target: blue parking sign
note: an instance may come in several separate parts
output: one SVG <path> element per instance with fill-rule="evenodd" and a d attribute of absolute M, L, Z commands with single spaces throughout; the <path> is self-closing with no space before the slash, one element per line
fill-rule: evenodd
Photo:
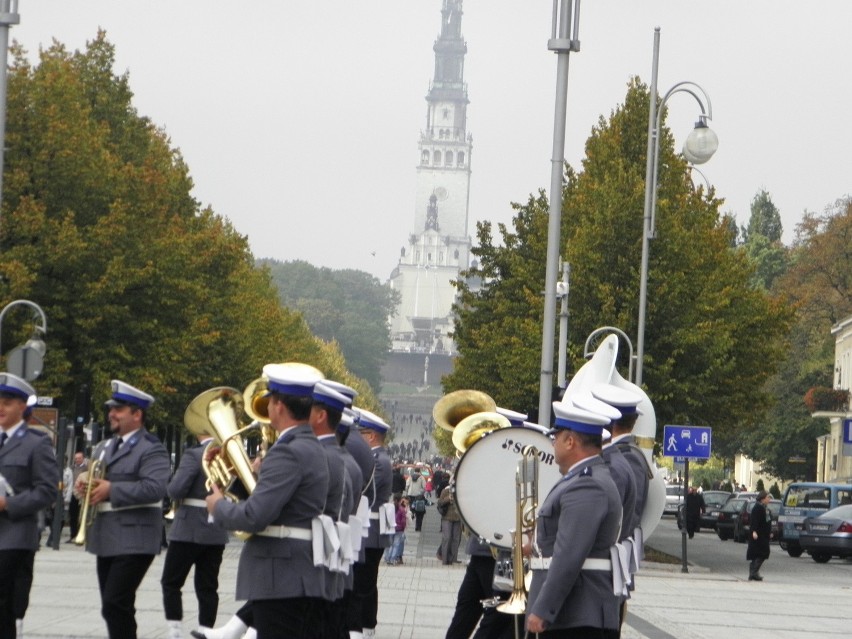
<path fill-rule="evenodd" d="M 681 457 L 692 459 L 708 459 L 711 453 L 712 435 L 712 429 L 708 427 L 672 425 L 665 425 L 664 430 L 663 450 L 664 456 Z"/>

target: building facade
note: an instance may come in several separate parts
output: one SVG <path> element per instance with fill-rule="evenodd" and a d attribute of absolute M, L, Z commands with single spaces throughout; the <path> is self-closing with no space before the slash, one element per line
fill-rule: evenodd
<path fill-rule="evenodd" d="M 425 128 L 421 130 L 419 142 L 413 230 L 400 252 L 399 262 L 390 277 L 389 285 L 400 293 L 401 301 L 396 314 L 390 321 L 393 352 L 429 353 L 450 356 L 456 352 L 451 335 L 453 328 L 452 306 L 457 292 L 452 283 L 469 264 L 471 243 L 469 232 L 469 198 L 471 171 L 472 137 L 467 130 L 468 95 L 464 75 L 464 63 L 467 47 L 461 33 L 462 0 L 443 0 L 441 30 L 433 46 L 435 55 L 434 74 L 426 98 L 427 105 Z"/>
<path fill-rule="evenodd" d="M 847 405 L 845 410 L 818 412 L 812 415 L 816 418 L 828 418 L 830 422 L 830 432 L 818 438 L 817 467 L 817 481 L 852 483 L 852 443 L 843 441 L 851 439 L 847 431 L 852 429 L 848 423 L 852 418 L 852 405 Z M 835 340 L 834 389 L 849 391 L 852 386 L 852 315 L 835 325 L 831 331 Z"/>

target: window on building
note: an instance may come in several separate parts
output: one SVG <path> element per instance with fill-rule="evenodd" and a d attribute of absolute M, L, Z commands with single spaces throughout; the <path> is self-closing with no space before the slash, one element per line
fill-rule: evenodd
<path fill-rule="evenodd" d="M 463 167 L 465 164 L 465 156 L 464 152 L 459 152 L 458 155 L 458 163 L 457 161 L 458 166 Z"/>
<path fill-rule="evenodd" d="M 441 152 L 437 150 L 433 152 L 433 164 L 437 166 L 441 164 Z"/>
<path fill-rule="evenodd" d="M 450 150 L 445 153 L 445 163 L 448 167 L 453 165 L 453 154 Z"/>
<path fill-rule="evenodd" d="M 421 163 L 426 164 L 430 163 L 429 162 L 429 153 L 427 150 L 423 150 L 421 156 Z"/>

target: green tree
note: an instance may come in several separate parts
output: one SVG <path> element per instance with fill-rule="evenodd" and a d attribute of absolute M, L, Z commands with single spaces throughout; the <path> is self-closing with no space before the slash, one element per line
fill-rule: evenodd
<path fill-rule="evenodd" d="M 790 318 L 789 311 L 765 292 L 749 287 L 750 266 L 742 254 L 731 249 L 730 221 L 719 214 L 720 199 L 692 186 L 684 160 L 674 152 L 672 135 L 665 127 L 661 133 L 656 236 L 650 255 L 646 341 L 645 381 L 660 423 L 678 423 L 682 420 L 714 426 L 714 444 L 726 454 L 734 452 L 737 432 L 770 403 L 762 386 L 777 364 Z M 587 142 L 582 172 L 566 171 L 563 195 L 562 254 L 572 265 L 569 352 L 578 366 L 586 336 L 600 325 L 616 325 L 632 336 L 636 332 L 644 186 L 648 91 L 637 79 L 631 82 L 624 102 L 607 119 L 601 118 Z M 473 251 L 480 263 L 466 275 L 483 278 L 480 291 L 461 281 L 456 338 L 460 353 L 454 372 L 445 379 L 445 389 L 478 388 L 492 394 L 500 405 L 522 409 L 537 405 L 539 377 L 542 294 L 547 226 L 547 200 L 542 192 L 517 206 L 512 230 L 499 225 L 501 244 L 495 243 L 490 223 L 478 225 L 478 244 Z"/>
<path fill-rule="evenodd" d="M 64 411 L 72 409 L 77 388 L 84 383 L 91 386 L 96 406 L 109 395 L 109 379 L 119 377 L 151 391 L 158 399 L 151 413 L 152 426 L 180 425 L 186 404 L 200 391 L 216 385 L 242 386 L 258 376 L 263 363 L 296 359 L 316 366 L 329 375 L 363 389 L 367 408 L 378 405 L 367 386 L 347 371 L 338 347 L 315 338 L 299 313 L 280 307 L 267 271 L 256 267 L 245 237 L 210 209 L 202 210 L 191 195 L 192 183 L 187 166 L 164 132 L 134 110 L 128 76 L 113 74 L 114 49 L 102 31 L 82 51 L 68 52 L 59 42 L 40 52 L 38 65 L 31 65 L 21 47 L 14 47 L 9 79 L 6 164 L 0 244 L 0 305 L 20 297 L 38 302 L 49 318 L 45 372 L 36 385 L 41 393 L 57 396 Z M 31 325 L 18 313 L 4 327 L 7 346 L 27 338 Z"/>
<path fill-rule="evenodd" d="M 812 419 L 803 400 L 805 393 L 814 386 L 833 387 L 834 340 L 831 334 L 831 327 L 852 312 L 852 257 L 848 248 L 852 245 L 852 200 L 847 198 L 838 201 L 821 215 L 807 213 L 798 225 L 787 272 L 776 280 L 775 289 L 796 312 L 796 320 L 791 330 L 787 355 L 778 373 L 769 383 L 767 389 L 775 399 L 772 409 L 758 427 L 743 433 L 743 449 L 752 457 L 761 461 L 767 471 L 783 479 L 814 478 L 816 473 L 817 442 L 816 438 L 829 432 L 826 419 Z M 804 464 L 790 459 L 805 458 Z"/>
<path fill-rule="evenodd" d="M 767 191 L 762 190 L 752 199 L 750 220 L 747 228 L 742 228 L 743 248 L 754 267 L 754 272 L 751 279 L 752 285 L 770 291 L 776 279 L 788 270 L 788 250 L 781 244 L 782 226 L 779 212 Z"/>
<path fill-rule="evenodd" d="M 353 373 L 368 381 L 377 393 L 381 385 L 381 370 L 390 348 L 390 337 L 388 319 L 394 312 L 398 301 L 398 294 L 366 272 L 351 269 L 337 270 L 316 267 L 303 261 L 281 262 L 267 259 L 258 262 L 268 268 L 277 287 L 282 304 L 301 312 L 315 335 L 327 341 L 337 341 Z"/>
<path fill-rule="evenodd" d="M 762 235 L 771 242 L 780 242 L 783 230 L 780 213 L 766 189 L 761 189 L 753 198 L 750 209 L 750 217 L 748 226 L 741 232 L 746 243 L 750 237 L 756 234 Z"/>

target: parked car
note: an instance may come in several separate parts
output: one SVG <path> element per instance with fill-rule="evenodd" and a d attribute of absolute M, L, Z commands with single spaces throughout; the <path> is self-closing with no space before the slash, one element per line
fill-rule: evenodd
<path fill-rule="evenodd" d="M 701 514 L 700 520 L 696 532 L 703 528 L 709 528 L 715 530 L 716 522 L 718 518 L 719 511 L 733 494 L 727 491 L 708 490 L 701 493 L 705 503 L 705 512 Z M 678 517 L 677 522 L 679 530 L 683 528 L 685 521 L 685 504 L 681 504 L 678 509 Z"/>
<path fill-rule="evenodd" d="M 839 506 L 852 503 L 852 484 L 836 484 L 813 482 L 797 482 L 790 485 L 784 493 L 779 520 L 781 527 L 780 544 L 782 549 L 786 550 L 791 557 L 800 557 L 804 550 L 798 541 L 806 518 L 813 518 Z"/>
<path fill-rule="evenodd" d="M 846 504 L 830 510 L 818 516 L 806 518 L 799 536 L 799 543 L 802 549 L 808 552 L 814 561 L 821 563 L 826 563 L 834 556 L 842 558 L 852 557 L 852 505 Z"/>
<path fill-rule="evenodd" d="M 666 499 L 663 514 L 665 514 L 677 516 L 678 508 L 683 502 L 683 486 L 679 485 L 668 485 L 666 488 Z"/>
<path fill-rule="evenodd" d="M 754 500 L 733 497 L 720 509 L 716 525 L 716 531 L 719 538 L 724 541 L 732 538 L 738 541 L 742 541 L 743 530 L 741 519 L 748 503 Z"/>
<path fill-rule="evenodd" d="M 737 541 L 747 541 L 750 523 L 751 513 L 756 503 L 756 500 L 750 500 L 747 504 L 744 512 L 740 519 L 738 531 L 739 535 L 735 534 L 733 538 Z M 776 499 L 770 499 L 766 506 L 771 521 L 770 536 L 771 541 L 777 540 L 779 535 L 778 520 L 781 505 L 781 501 Z"/>
<path fill-rule="evenodd" d="M 720 510 L 728 500 L 732 497 L 732 492 L 709 490 L 702 493 L 705 504 L 705 513 L 701 515 L 700 527 L 715 529 Z"/>

